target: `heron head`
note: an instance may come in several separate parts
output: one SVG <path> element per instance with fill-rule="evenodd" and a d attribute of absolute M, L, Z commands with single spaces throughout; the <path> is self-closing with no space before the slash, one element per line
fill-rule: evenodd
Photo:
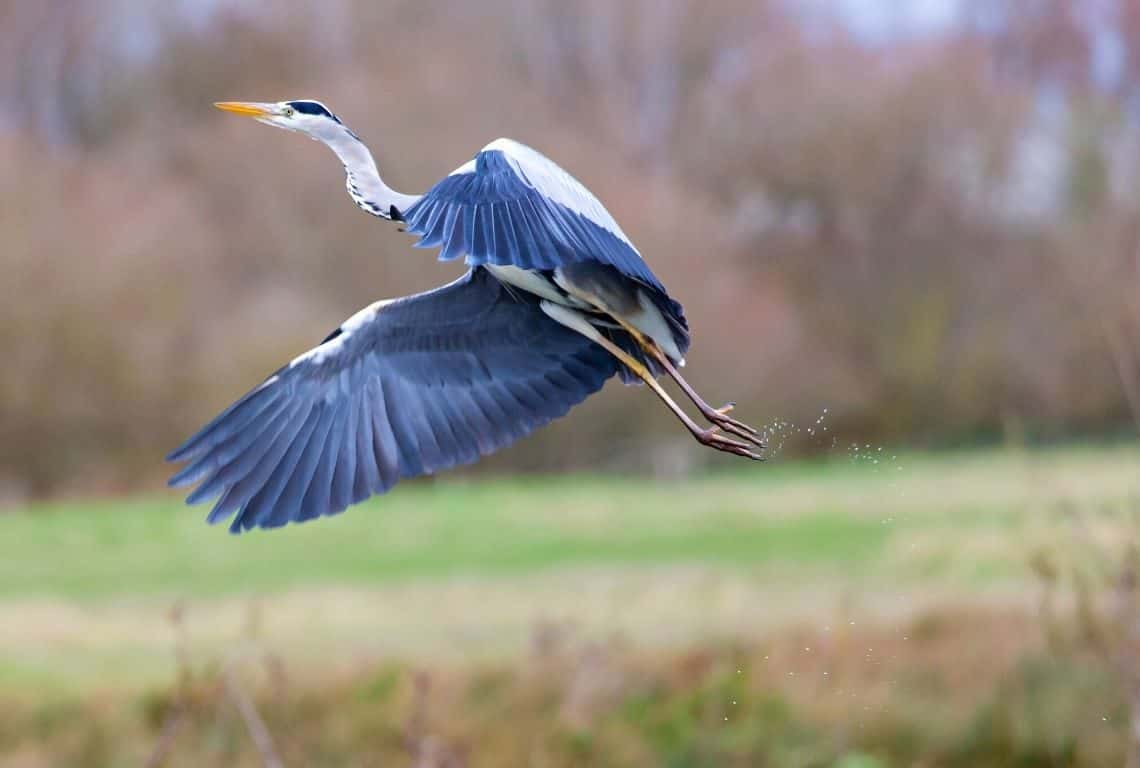
<path fill-rule="evenodd" d="M 320 102 L 312 100 L 296 100 L 272 103 L 248 102 L 217 102 L 214 106 L 225 111 L 244 116 L 252 117 L 265 124 L 305 134 L 316 140 L 328 141 L 337 137 L 347 130 L 338 117 Z"/>

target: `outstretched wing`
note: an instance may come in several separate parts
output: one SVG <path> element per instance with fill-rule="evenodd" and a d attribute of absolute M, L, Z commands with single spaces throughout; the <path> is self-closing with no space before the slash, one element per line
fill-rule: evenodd
<path fill-rule="evenodd" d="M 441 247 L 440 260 L 448 261 L 465 255 L 469 264 L 509 265 L 532 270 L 551 270 L 568 263 L 593 260 L 616 268 L 621 273 L 665 295 L 665 289 L 611 215 L 589 190 L 554 162 L 529 147 L 508 139 L 499 139 L 486 146 L 474 159 L 447 176 L 402 214 L 409 232 L 420 236 L 417 248 Z"/>
<path fill-rule="evenodd" d="M 230 531 L 273 527 L 337 513 L 371 495 L 387 491 L 401 478 L 417 476 L 473 461 L 507 445 L 563 414 L 596 390 L 615 372 L 615 362 L 601 347 L 547 318 L 531 296 L 514 296 L 484 270 L 474 269 L 452 284 L 416 296 L 373 304 L 348 320 L 317 347 L 292 361 L 235 403 L 168 456 L 168 460 L 190 462 L 169 481 L 175 487 L 201 483 L 188 497 L 188 504 L 218 498 L 208 520 L 213 524 L 236 514 Z"/>

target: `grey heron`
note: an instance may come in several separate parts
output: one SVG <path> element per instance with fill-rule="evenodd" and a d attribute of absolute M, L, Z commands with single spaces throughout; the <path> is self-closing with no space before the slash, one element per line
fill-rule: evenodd
<path fill-rule="evenodd" d="M 764 446 L 757 430 L 727 415 L 733 404 L 714 409 L 677 373 L 691 341 L 685 315 L 599 200 L 559 166 L 531 148 L 506 138 L 495 140 L 421 196 L 402 194 L 384 184 L 369 148 L 334 114 L 318 101 L 300 100 L 274 103 L 220 102 L 218 108 L 308 136 L 327 145 L 344 164 L 348 193 L 360 208 L 374 216 L 401 223 L 422 248 L 440 248 L 439 260 L 465 259 L 469 271 L 451 284 L 417 295 L 375 302 L 347 320 L 317 346 L 292 360 L 216 417 L 166 458 L 188 464 L 169 480 L 173 488 L 200 484 L 187 497 L 188 504 L 217 499 L 208 518 L 212 524 L 233 517 L 231 531 L 274 527 L 336 513 L 405 479 L 472 462 L 561 417 L 617 373 L 626 383 L 646 383 L 702 445 L 755 460 Z M 672 378 L 712 426 L 700 427 L 658 383 L 663 374 Z"/>

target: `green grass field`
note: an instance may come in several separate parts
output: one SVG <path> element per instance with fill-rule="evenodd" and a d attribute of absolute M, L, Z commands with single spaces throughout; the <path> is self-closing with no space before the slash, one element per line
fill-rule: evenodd
<path fill-rule="evenodd" d="M 986 581 L 1023 576 L 1025 546 L 1064 523 L 1070 504 L 1092 513 L 1096 522 L 1112 522 L 1140 492 L 1140 451 L 1128 447 L 1013 454 L 987 453 L 761 466 L 750 472 L 662 482 L 595 477 L 408 484 L 333 519 L 272 531 L 234 536 L 203 523 L 205 507 L 187 508 L 175 497 L 43 505 L 0 516 L 0 601 L 41 597 L 85 601 L 144 596 L 212 597 L 284 591 L 319 586 L 363 586 L 481 576 L 514 578 L 558 568 L 700 564 L 737 569 L 790 570 L 869 579 Z"/>
<path fill-rule="evenodd" d="M 706 637 L 741 637 L 797 621 L 820 619 L 855 598 L 869 616 L 905 614 L 931 602 L 968 594 L 971 600 L 1024 601 L 1032 599 L 1029 558 L 1072 537 L 1077 512 L 1082 530 L 1115 541 L 1132 520 L 1140 490 L 1140 450 L 1128 446 L 1020 453 L 990 452 L 895 458 L 878 450 L 827 462 L 773 464 L 681 482 L 588 477 L 409 484 L 333 519 L 238 537 L 203 523 L 204 508 L 186 508 L 176 496 L 38 506 L 0 517 L 0 624 L 16 629 L 0 633 L 0 683 L 70 688 L 152 682 L 172 673 L 168 611 L 177 600 L 190 607 L 196 647 L 206 658 L 239 636 L 254 604 L 280 653 L 298 658 L 403 656 L 463 658 L 511 653 L 523 646 L 536 620 L 567 620 L 597 633 L 619 632 L 636 642 L 685 644 Z"/>

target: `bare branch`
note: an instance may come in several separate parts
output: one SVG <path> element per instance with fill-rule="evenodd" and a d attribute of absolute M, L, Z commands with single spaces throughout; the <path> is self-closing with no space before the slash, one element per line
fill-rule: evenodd
<path fill-rule="evenodd" d="M 226 691 L 238 710 L 262 759 L 263 765 L 267 768 L 283 768 L 283 764 L 276 752 L 269 732 L 263 720 L 258 713 L 252 700 L 240 685 L 230 664 L 226 669 L 224 676 Z"/>

